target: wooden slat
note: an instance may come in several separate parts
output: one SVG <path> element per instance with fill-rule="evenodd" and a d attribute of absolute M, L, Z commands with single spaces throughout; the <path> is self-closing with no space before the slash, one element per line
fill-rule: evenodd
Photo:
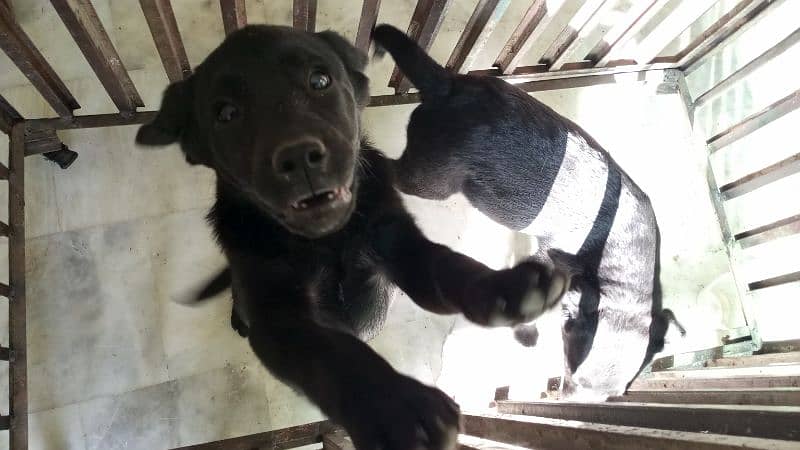
<path fill-rule="evenodd" d="M 237 30 L 246 26 L 247 22 L 245 0 L 220 0 L 220 5 L 224 29 L 226 36 Z"/>
<path fill-rule="evenodd" d="M 440 26 L 451 0 L 419 0 L 412 16 L 407 32 L 408 35 L 418 43 L 418 45 L 426 51 L 429 50 L 438 32 Z M 411 86 L 407 78 L 403 76 L 398 67 L 395 66 L 388 85 L 395 88 L 396 93 L 407 93 Z"/>
<path fill-rule="evenodd" d="M 798 153 L 761 169 L 748 174 L 728 183 L 720 187 L 720 191 L 724 200 L 729 200 L 746 194 L 766 185 L 800 172 L 800 153 Z"/>
<path fill-rule="evenodd" d="M 611 63 L 616 59 L 620 59 L 623 55 L 618 54 L 625 45 L 645 27 L 662 9 L 670 0 L 656 0 L 655 3 L 633 22 L 631 26 L 623 32 L 621 36 L 606 49 L 602 47 L 602 43 L 589 54 L 598 54 L 597 59 L 589 57 L 590 60 L 596 61 L 595 67 L 605 67 L 609 65 L 617 65 Z"/>
<path fill-rule="evenodd" d="M 15 20 L 10 9 L 0 7 L 0 46 L 12 61 L 29 80 L 58 115 L 65 116 L 71 116 L 73 110 L 81 107 L 66 86 Z"/>
<path fill-rule="evenodd" d="M 313 32 L 315 29 L 317 4 L 317 0 L 293 0 L 293 28 Z"/>
<path fill-rule="evenodd" d="M 327 421 L 321 421 L 267 432 L 207 443 L 187 446 L 173 449 L 174 450 L 251 450 L 261 448 L 273 450 L 281 450 L 294 448 L 321 442 L 323 434 L 330 432 L 334 427 Z"/>
<path fill-rule="evenodd" d="M 800 281 L 800 271 L 794 272 L 777 276 L 748 283 L 748 289 L 751 291 L 767 288 Z"/>
<path fill-rule="evenodd" d="M 600 41 L 589 52 L 584 59 L 597 63 L 607 55 L 619 44 L 623 44 L 640 21 L 647 20 L 648 14 L 660 2 L 657 0 L 643 0 L 645 1 L 634 2 L 622 18 L 608 30 Z"/>
<path fill-rule="evenodd" d="M 800 41 L 800 27 L 788 36 L 772 47 L 739 69 L 734 72 L 707 91 L 698 96 L 694 103 L 696 109 L 701 107 L 761 67 L 766 63 L 782 54 Z"/>
<path fill-rule="evenodd" d="M 10 294 L 10 288 L 7 284 L 0 282 L 0 296 L 9 298 Z"/>
<path fill-rule="evenodd" d="M 667 391 L 663 390 L 653 391 L 631 391 L 620 397 L 613 397 L 608 401 L 617 402 L 658 403 L 675 404 L 729 405 L 753 405 L 779 407 L 779 406 L 800 407 L 800 388 L 772 388 L 768 389 L 708 389 Z M 794 438 L 800 440 L 800 428 L 793 431 L 797 434 Z M 800 410 L 796 410 L 793 414 L 794 420 L 799 423 L 797 415 Z"/>
<path fill-rule="evenodd" d="M 134 112 L 136 108 L 144 105 L 105 29 L 102 24 L 94 8 L 89 0 L 51 0 L 52 4 L 64 23 L 114 103 L 121 112 Z"/>
<path fill-rule="evenodd" d="M 694 64 L 714 48 L 724 45 L 726 40 L 747 23 L 752 20 L 768 7 L 772 0 L 742 0 L 730 11 L 719 19 L 688 46 L 679 52 L 675 57 L 681 67 L 685 68 Z"/>
<path fill-rule="evenodd" d="M 155 119 L 159 111 L 148 111 L 131 114 L 105 114 L 78 116 L 67 118 L 33 119 L 29 119 L 25 121 L 26 127 L 30 130 L 52 129 L 56 130 L 73 129 L 96 128 L 115 126 L 136 125 L 150 122 Z"/>
<path fill-rule="evenodd" d="M 0 415 L 0 430 L 9 430 L 10 420 L 9 416 L 5 415 Z"/>
<path fill-rule="evenodd" d="M 499 21 L 502 17 L 510 3 L 510 0 L 480 0 L 476 6 L 446 64 L 447 68 L 459 73 L 465 73 L 469 71 L 475 58 L 482 49 Z"/>
<path fill-rule="evenodd" d="M 643 64 L 651 62 L 684 30 L 691 25 L 706 12 L 715 5 L 716 0 L 693 0 L 688 2 L 683 2 L 677 6 L 675 10 L 670 14 L 647 36 L 642 40 L 634 53 L 633 58 L 636 62 Z"/>
<path fill-rule="evenodd" d="M 0 237 L 8 237 L 10 233 L 10 229 L 9 225 L 5 223 L 0 221 Z"/>
<path fill-rule="evenodd" d="M 531 448 L 526 448 L 478 437 L 461 434 L 458 437 L 458 450 L 534 450 Z"/>
<path fill-rule="evenodd" d="M 4 165 L 6 164 L 0 163 L 0 180 L 7 180 L 8 178 L 9 172 L 8 167 Z"/>
<path fill-rule="evenodd" d="M 546 0 L 534 0 L 515 29 L 498 56 L 494 64 L 495 66 L 499 67 L 503 74 L 510 74 L 514 72 L 525 55 L 533 44 L 539 39 L 549 23 L 551 22 L 557 11 L 549 11 Z"/>
<path fill-rule="evenodd" d="M 11 231 L 9 239 L 9 277 L 10 293 L 8 310 L 9 318 L 9 346 L 11 353 L 9 368 L 10 414 L 10 427 L 9 448 L 14 449 L 27 449 L 28 438 L 27 346 L 26 341 L 26 302 L 25 261 L 25 191 L 24 187 L 25 135 L 24 122 L 13 126 L 10 139 L 8 192 L 9 224 Z"/>
<path fill-rule="evenodd" d="M 764 8 L 760 8 L 756 14 L 736 28 L 734 32 L 727 36 L 726 41 L 719 45 L 713 46 L 700 58 L 690 64 L 682 65 L 681 68 L 687 77 L 704 64 L 703 63 L 713 57 L 727 47 L 726 43 L 733 41 L 745 33 L 758 22 L 756 19 L 759 15 L 765 14 L 780 7 L 786 0 L 769 0 Z"/>
<path fill-rule="evenodd" d="M 800 89 L 792 93 L 757 112 L 747 117 L 738 123 L 714 135 L 707 140 L 708 148 L 709 152 L 714 152 L 743 138 L 756 131 L 762 127 L 778 119 L 800 107 Z"/>
<path fill-rule="evenodd" d="M 166 73 L 170 82 L 176 82 L 185 79 L 191 72 L 191 68 L 181 37 L 170 1 L 171 0 L 140 0 L 140 4 L 143 11 Z"/>
<path fill-rule="evenodd" d="M 751 247 L 767 241 L 794 234 L 800 233 L 800 213 L 781 219 L 740 232 L 734 235 L 734 239 L 738 241 L 743 248 Z"/>
<path fill-rule="evenodd" d="M 0 360 L 7 361 L 8 361 L 10 356 L 10 352 L 9 348 L 4 346 L 0 346 Z"/>
<path fill-rule="evenodd" d="M 368 52 L 371 42 L 371 37 L 372 31 L 376 24 L 378 14 L 380 8 L 381 0 L 364 0 L 362 4 L 362 8 L 355 42 L 355 46 L 364 52 Z"/>
<path fill-rule="evenodd" d="M 351 440 L 343 430 L 337 430 L 332 432 L 326 433 L 322 436 L 322 450 L 356 450 Z"/>
<path fill-rule="evenodd" d="M 695 405 L 644 403 L 644 401 L 666 403 L 692 403 L 690 402 L 668 402 L 678 396 L 674 395 L 664 396 L 664 401 L 657 395 L 670 393 L 660 392 L 650 395 L 638 391 L 630 396 L 621 397 L 625 403 L 583 403 L 556 401 L 539 401 L 533 402 L 499 401 L 496 410 L 502 414 L 525 415 L 557 419 L 595 423 L 691 432 L 702 432 L 773 439 L 800 440 L 800 407 L 765 407 L 714 405 Z"/>
<path fill-rule="evenodd" d="M 572 50 L 572 46 L 580 43 L 581 39 L 586 37 L 592 31 L 590 25 L 602 10 L 607 0 L 587 0 L 574 15 L 566 26 L 558 35 L 554 41 L 545 52 L 539 62 L 550 66 L 550 70 L 561 70 L 566 63 L 571 62 L 570 58 L 574 57 Z"/>
<path fill-rule="evenodd" d="M 655 432 L 651 429 L 626 426 L 601 424 L 517 415 L 493 414 L 464 414 L 463 419 L 463 433 L 524 447 L 581 450 L 613 449 L 619 450 L 666 449 L 685 449 L 700 450 L 744 448 L 769 448 L 777 450 L 796 449 L 798 443 L 759 438 L 664 430 Z"/>
<path fill-rule="evenodd" d="M 14 124 L 23 120 L 22 116 L 19 113 L 13 106 L 8 103 L 6 99 L 0 96 L 0 131 L 8 135 L 10 132 Z"/>

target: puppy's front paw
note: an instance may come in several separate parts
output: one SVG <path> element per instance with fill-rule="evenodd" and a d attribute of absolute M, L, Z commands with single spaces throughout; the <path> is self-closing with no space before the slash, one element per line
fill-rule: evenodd
<path fill-rule="evenodd" d="M 463 306 L 464 314 L 468 319 L 480 325 L 489 326 L 510 326 L 531 321 L 558 302 L 569 288 L 569 277 L 564 273 L 536 262 L 528 261 L 509 269 L 497 271 L 474 282 L 466 288 Z"/>
<path fill-rule="evenodd" d="M 399 374 L 397 382 L 388 384 L 385 390 L 365 394 L 361 401 L 353 405 L 351 416 L 352 421 L 349 426 L 345 425 L 355 445 L 358 450 L 455 450 L 459 430 L 460 412 L 458 405 L 441 391 Z"/>

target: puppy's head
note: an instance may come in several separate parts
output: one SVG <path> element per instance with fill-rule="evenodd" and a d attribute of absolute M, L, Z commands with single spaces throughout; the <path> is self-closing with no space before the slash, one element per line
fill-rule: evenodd
<path fill-rule="evenodd" d="M 215 170 L 218 176 L 264 212 L 293 233 L 310 238 L 317 238 L 336 231 L 347 222 L 355 206 L 355 172 L 360 144 L 360 111 L 369 100 L 368 81 L 363 72 L 367 57 L 337 34 L 331 32 L 311 33 L 275 26 L 250 26 L 231 34 L 187 79 L 170 85 L 165 92 L 160 110 L 153 122 L 142 126 L 135 139 L 139 145 L 162 146 L 179 142 L 188 162 L 205 165 Z"/>

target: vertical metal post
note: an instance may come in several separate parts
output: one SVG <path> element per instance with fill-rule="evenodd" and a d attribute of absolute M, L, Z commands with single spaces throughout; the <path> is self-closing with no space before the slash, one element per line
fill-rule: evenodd
<path fill-rule="evenodd" d="M 9 156 L 8 197 L 9 219 L 9 283 L 10 287 L 9 306 L 9 331 L 10 339 L 9 380 L 10 416 L 10 450 L 26 450 L 28 446 L 28 406 L 27 383 L 26 326 L 25 248 L 24 162 L 25 154 L 25 123 L 21 122 L 13 126 L 10 137 Z"/>

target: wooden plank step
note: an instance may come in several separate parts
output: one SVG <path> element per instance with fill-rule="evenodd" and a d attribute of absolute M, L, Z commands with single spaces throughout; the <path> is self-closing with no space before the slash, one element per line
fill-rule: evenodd
<path fill-rule="evenodd" d="M 780 366 L 800 365 L 800 351 L 792 351 L 794 352 L 780 353 L 757 354 L 732 357 L 720 357 L 698 362 L 697 369 L 716 368 L 742 368 Z M 667 369 L 664 371 L 676 371 L 681 369 Z"/>
<path fill-rule="evenodd" d="M 679 390 L 714 389 L 763 389 L 787 387 L 800 387 L 800 376 L 793 375 L 785 376 L 757 375 L 734 377 L 725 376 L 696 378 L 688 377 L 669 378 L 655 377 L 642 378 L 635 380 L 628 391 Z"/>
<path fill-rule="evenodd" d="M 638 391 L 630 391 L 621 397 L 613 397 L 608 401 L 621 402 L 652 402 L 676 404 L 691 404 L 744 405 L 787 406 L 800 406 L 800 388 L 770 388 L 768 389 L 704 389 L 664 391 L 666 390 Z"/>
<path fill-rule="evenodd" d="M 528 416 L 503 414 L 463 414 L 463 434 L 476 435 L 488 439 L 539 450 L 546 449 L 592 450 L 611 449 L 619 450 L 668 449 L 716 450 L 745 449 L 797 450 L 797 442 L 748 437 L 666 430 L 656 430 L 647 428 L 602 424 Z"/>
<path fill-rule="evenodd" d="M 715 405 L 695 405 L 640 403 L 584 403 L 557 401 L 520 402 L 516 401 L 499 401 L 497 407 L 499 413 L 540 417 L 598 423 L 691 432 L 696 432 L 788 440 L 800 440 L 800 407 L 766 407 Z"/>
<path fill-rule="evenodd" d="M 458 437 L 458 449 L 461 450 L 535 450 L 527 447 L 521 447 L 487 439 L 461 434 Z"/>

